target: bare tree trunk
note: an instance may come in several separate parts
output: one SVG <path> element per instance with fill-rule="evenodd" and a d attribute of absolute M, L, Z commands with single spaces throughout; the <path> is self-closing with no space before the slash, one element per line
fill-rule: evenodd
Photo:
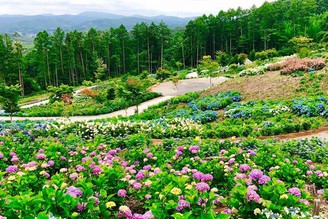
<path fill-rule="evenodd" d="M 21 93 L 23 98 L 25 96 L 24 81 L 23 80 L 21 66 L 19 62 L 18 61 L 18 66 L 19 76 L 19 80 L 21 88 L 21 92 L 22 91 Z"/>
<path fill-rule="evenodd" d="M 58 87 L 59 86 L 58 79 L 58 72 L 57 65 L 55 65 L 55 74 L 56 86 Z"/>
<path fill-rule="evenodd" d="M 212 50 L 213 48 L 212 54 L 212 58 L 215 59 L 215 54 L 216 46 L 215 37 L 215 33 L 213 33 L 213 40 L 212 38 L 213 42 L 212 40 L 213 46 L 213 47 Z"/>
<path fill-rule="evenodd" d="M 149 37 L 147 33 L 147 47 L 148 61 L 148 69 L 149 73 L 151 73 L 151 69 L 150 56 L 150 46 Z"/>
<path fill-rule="evenodd" d="M 186 68 L 185 59 L 185 55 L 183 43 L 182 44 L 182 52 L 183 64 L 184 68 Z"/>
<path fill-rule="evenodd" d="M 48 73 L 49 83 L 51 86 L 51 82 L 50 71 L 49 61 L 48 50 L 46 54 L 47 60 L 47 69 Z"/>
<path fill-rule="evenodd" d="M 122 40 L 122 54 L 123 58 L 122 56 L 123 61 L 122 59 L 123 63 L 123 74 L 127 73 L 126 72 L 126 68 L 125 57 L 125 51 L 124 38 Z"/>
<path fill-rule="evenodd" d="M 196 66 L 198 66 L 199 54 L 199 46 L 198 41 L 197 39 L 197 43 L 196 47 L 197 45 L 196 52 Z"/>
<path fill-rule="evenodd" d="M 192 42 L 192 37 L 191 35 L 190 44 L 190 55 L 191 53 L 190 58 L 190 65 L 192 69 L 193 66 L 193 58 L 192 53 L 193 55 Z"/>
<path fill-rule="evenodd" d="M 107 51 L 107 56 L 108 58 L 107 63 L 108 77 L 112 76 L 110 74 L 110 48 L 108 44 Z"/>
<path fill-rule="evenodd" d="M 232 38 L 230 36 L 229 43 L 230 44 L 229 47 L 230 55 L 232 52 Z"/>
<path fill-rule="evenodd" d="M 252 44 L 253 50 L 255 50 L 255 42 L 254 31 L 253 31 Z"/>
<path fill-rule="evenodd" d="M 83 78 L 86 79 L 86 75 L 84 63 L 82 52 L 80 52 L 81 64 L 82 64 Z"/>
<path fill-rule="evenodd" d="M 161 69 L 163 66 L 163 54 L 164 50 L 163 52 L 164 48 L 164 40 L 162 37 L 161 51 L 161 59 L 160 57 L 161 61 Z"/>
<path fill-rule="evenodd" d="M 140 54 L 139 56 L 140 50 L 139 40 L 138 38 L 137 52 L 137 71 L 139 75 L 140 73 Z"/>
<path fill-rule="evenodd" d="M 61 67 L 62 75 L 64 75 L 64 71 L 63 60 L 62 48 L 60 46 L 60 53 Z"/>

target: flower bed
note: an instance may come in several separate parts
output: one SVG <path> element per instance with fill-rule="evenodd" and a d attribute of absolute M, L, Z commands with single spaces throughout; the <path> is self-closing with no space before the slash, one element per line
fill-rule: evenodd
<path fill-rule="evenodd" d="M 254 218 L 270 218 L 274 215 L 283 218 L 310 218 L 312 196 L 305 190 L 305 183 L 313 183 L 317 185 L 319 197 L 323 198 L 328 196 L 327 166 L 314 164 L 312 161 L 286 149 L 300 144 L 307 145 L 296 141 L 286 142 L 246 140 L 238 143 L 227 142 L 208 142 L 201 139 L 176 141 L 169 140 L 161 146 L 152 146 L 145 142 L 140 144 L 134 143 L 130 150 L 115 147 L 112 143 L 105 144 L 98 141 L 77 141 L 67 146 L 64 139 L 40 138 L 19 142 L 13 137 L 0 137 L 0 167 L 2 173 L 0 179 L 0 217 L 7 218 L 131 218 Z M 327 142 L 316 140 L 310 144 L 327 151 Z M 312 152 L 317 155 L 323 151 Z M 281 148 L 285 149 L 282 153 Z"/>

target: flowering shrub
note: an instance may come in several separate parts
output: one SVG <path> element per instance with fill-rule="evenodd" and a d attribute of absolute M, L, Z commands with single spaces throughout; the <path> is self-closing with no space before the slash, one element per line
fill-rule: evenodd
<path fill-rule="evenodd" d="M 304 190 L 304 181 L 317 184 L 321 196 L 328 189 L 327 178 L 327 167 L 319 164 L 312 168 L 313 163 L 286 151 L 281 152 L 281 148 L 294 144 L 294 141 L 285 143 L 277 142 L 248 140 L 237 143 L 229 142 L 208 142 L 199 138 L 173 142 L 169 148 L 165 145 L 133 144 L 133 149 L 124 149 L 114 146 L 114 142 L 107 144 L 91 141 L 78 140 L 67 145 L 67 137 L 27 140 L 22 143 L 16 141 L 15 136 L 0 137 L 0 169 L 2 173 L 0 180 L 1 191 L 0 196 L 0 216 L 4 218 L 16 218 L 18 213 L 23 218 L 163 218 L 264 218 L 268 215 L 279 215 L 287 219 L 293 210 L 298 215 L 307 215 L 311 210 L 309 194 Z M 309 176 L 306 172 L 312 169 L 314 174 Z"/>
<path fill-rule="evenodd" d="M 230 104 L 234 102 L 240 102 L 242 98 L 239 92 L 235 91 L 231 91 L 223 92 L 212 95 L 206 96 L 196 100 L 189 102 L 188 105 L 191 109 L 198 110 L 196 109 L 203 110 L 217 110 L 222 109 Z"/>
<path fill-rule="evenodd" d="M 258 66 L 260 67 L 253 68 L 249 68 L 244 70 L 239 73 L 239 75 L 240 77 L 249 76 L 261 75 L 265 73 L 267 71 L 267 67 L 265 66 Z"/>
<path fill-rule="evenodd" d="M 316 138 L 312 138 L 311 140 L 307 139 L 303 139 L 296 141 L 291 141 L 284 144 L 282 150 L 287 152 L 294 156 L 297 156 L 302 158 L 306 160 L 312 160 L 313 162 L 322 163 L 328 163 L 328 146 L 327 142 L 321 140 Z"/>
<path fill-rule="evenodd" d="M 178 118 L 185 118 L 190 119 L 195 122 L 204 123 L 202 124 L 214 121 L 218 119 L 218 115 L 217 112 L 211 110 L 201 111 L 202 110 L 182 109 L 184 110 L 179 110 L 175 112 L 172 113 L 172 116 Z M 170 116 L 171 114 L 167 115 Z"/>
<path fill-rule="evenodd" d="M 263 117 L 269 117 L 273 116 L 274 111 L 276 107 L 275 103 L 260 101 L 259 102 L 249 101 L 250 102 L 242 103 L 235 103 L 230 105 L 226 107 L 225 112 L 225 117 L 232 118 L 248 118 L 260 116 Z"/>
<path fill-rule="evenodd" d="M 321 116 L 327 118 L 328 116 L 327 106 L 328 100 L 326 97 L 315 97 L 313 98 L 301 98 L 293 100 L 293 102 L 292 109 L 294 113 L 300 116 L 312 117 L 317 116 Z"/>
<path fill-rule="evenodd" d="M 302 59 L 289 59 L 283 62 L 276 63 L 270 66 L 269 65 L 269 70 L 273 71 L 276 70 L 281 70 L 281 74 L 285 75 L 294 73 L 298 71 L 318 70 L 320 70 L 327 66 L 325 59 L 321 58 L 312 59 L 310 58 L 304 58 Z"/>
<path fill-rule="evenodd" d="M 113 136 L 113 137 L 120 136 L 124 136 L 132 134 L 141 133 L 147 133 L 154 138 L 173 137 L 179 137 L 198 136 L 202 134 L 202 126 L 189 119 L 179 118 L 175 118 L 173 119 L 161 119 L 152 121 L 140 122 L 134 122 L 126 121 L 128 122 L 119 121 L 116 123 L 112 123 L 108 122 L 104 123 L 97 122 L 81 123 L 73 123 L 66 126 L 59 127 L 61 128 L 59 129 L 67 133 L 72 132 L 76 134 L 85 138 L 93 138 L 98 135 Z"/>

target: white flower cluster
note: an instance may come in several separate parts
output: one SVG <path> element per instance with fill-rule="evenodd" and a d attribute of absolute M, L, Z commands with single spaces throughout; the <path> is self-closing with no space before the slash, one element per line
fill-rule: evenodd
<path fill-rule="evenodd" d="M 276 109 L 270 109 L 270 112 L 275 116 L 286 112 L 290 112 L 291 110 L 289 107 L 281 105 L 278 105 L 274 108 Z"/>
<path fill-rule="evenodd" d="M 244 70 L 239 73 L 240 78 L 241 77 L 246 76 L 251 76 L 264 74 L 267 70 L 267 67 L 263 66 L 259 66 L 255 68 L 249 68 Z"/>
<path fill-rule="evenodd" d="M 116 123 L 105 122 L 103 123 L 99 122 L 95 122 L 79 123 L 76 129 L 77 134 L 85 138 L 90 138 L 91 139 L 98 135 L 119 136 L 123 136 L 131 134 L 144 133 L 149 134 L 150 136 L 158 138 L 163 137 L 177 137 L 196 136 L 202 133 L 202 126 L 189 119 L 179 118 L 175 118 L 173 119 L 162 119 L 153 121 L 139 122 L 123 121 L 119 121 Z M 62 130 L 71 130 L 72 127 L 69 125 L 64 126 L 60 126 Z"/>
<path fill-rule="evenodd" d="M 300 208 L 296 207 L 285 207 L 284 210 L 284 215 L 281 214 L 272 212 L 271 210 L 266 209 L 266 208 L 261 211 L 261 215 L 265 215 L 267 219 L 283 219 L 285 215 L 290 216 L 293 218 L 304 219 L 325 219 L 325 217 L 321 216 L 313 216 L 308 212 L 301 212 Z"/>

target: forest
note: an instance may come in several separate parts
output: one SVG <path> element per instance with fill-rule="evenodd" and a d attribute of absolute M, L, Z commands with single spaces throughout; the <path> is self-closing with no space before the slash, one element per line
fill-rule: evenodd
<path fill-rule="evenodd" d="M 87 81 L 101 80 L 126 74 L 134 75 L 145 74 L 154 74 L 159 70 L 166 70 L 170 71 L 196 67 L 200 59 L 205 55 L 210 55 L 213 60 L 217 60 L 217 54 L 226 54 L 231 57 L 241 54 L 249 54 L 253 52 L 275 49 L 279 55 L 289 55 L 295 52 L 289 41 L 295 37 L 306 37 L 315 43 L 316 47 L 327 47 L 328 35 L 328 2 L 324 0 L 280 0 L 272 2 L 265 2 L 262 6 L 245 9 L 238 8 L 220 12 L 216 15 L 204 15 L 191 20 L 186 27 L 171 29 L 163 22 L 157 25 L 153 23 L 149 24 L 144 23 L 136 24 L 129 32 L 124 25 L 104 31 L 97 30 L 93 28 L 86 32 L 75 31 L 65 32 L 59 27 L 52 33 L 45 31 L 40 32 L 35 36 L 33 49 L 28 50 L 19 42 L 14 42 L 9 34 L 0 35 L 0 80 L 6 84 L 20 84 L 26 94 L 42 90 L 51 85 L 56 86 L 63 84 L 75 86 Z"/>

